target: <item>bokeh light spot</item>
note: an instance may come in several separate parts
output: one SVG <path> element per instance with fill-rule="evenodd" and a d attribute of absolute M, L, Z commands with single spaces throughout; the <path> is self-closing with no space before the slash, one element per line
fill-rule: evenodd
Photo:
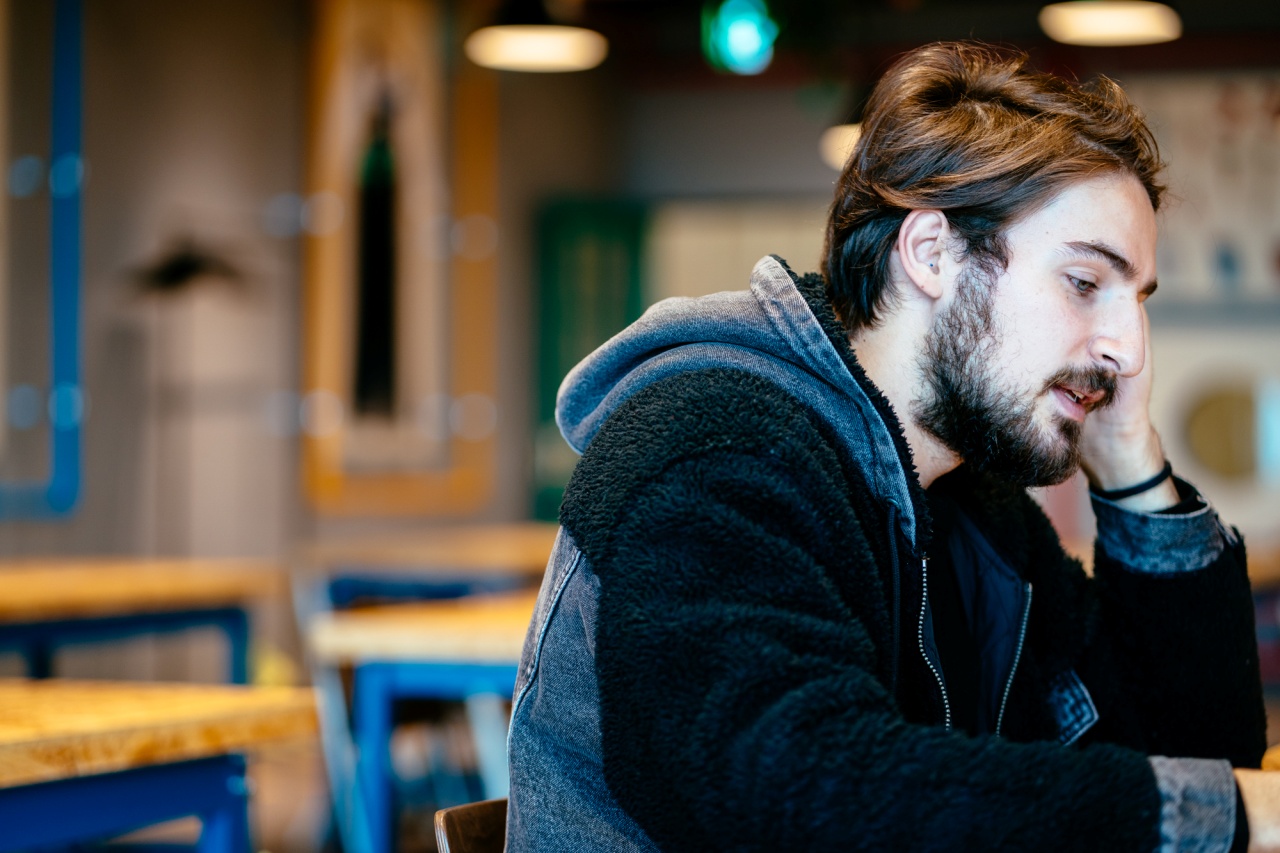
<path fill-rule="evenodd" d="M 302 230 L 305 211 L 305 203 L 299 194 L 290 192 L 273 195 L 264 206 L 262 214 L 262 228 L 269 235 L 281 238 L 295 237 Z"/>
<path fill-rule="evenodd" d="M 41 188 L 44 171 L 43 161 L 39 157 L 32 155 L 25 155 L 14 160 L 10 167 L 8 177 L 8 187 L 10 195 L 16 198 L 26 198 L 35 194 Z"/>
<path fill-rule="evenodd" d="M 489 257 L 498 249 L 499 231 L 497 224 L 491 217 L 481 214 L 473 214 L 458 220 L 453 226 L 451 236 L 453 251 L 464 259 L 478 261 Z"/>
<path fill-rule="evenodd" d="M 78 156 L 74 154 L 66 154 L 56 160 L 50 169 L 49 178 L 50 193 L 56 198 L 69 198 L 80 190 L 84 176 L 84 161 Z"/>
<path fill-rule="evenodd" d="M 772 61 L 779 26 L 771 18 L 764 0 L 725 0 L 717 6 L 713 2 L 704 8 L 702 32 L 703 52 L 709 63 L 716 69 L 742 75 L 760 74 Z"/>
<path fill-rule="evenodd" d="M 300 408 L 301 428 L 311 437 L 322 437 L 336 434 L 341 431 L 345 417 L 345 407 L 338 395 L 328 390 L 320 389 L 309 392 L 303 399 Z"/>
<path fill-rule="evenodd" d="M 49 417 L 54 430 L 67 430 L 72 429 L 79 425 L 83 419 L 85 412 L 85 397 L 79 386 L 61 382 L 52 392 L 49 399 Z"/>
<path fill-rule="evenodd" d="M 473 393 L 464 395 L 456 399 L 450 408 L 449 416 L 451 429 L 459 438 L 469 441 L 481 441 L 491 436 L 496 431 L 498 414 L 495 402 L 487 395 Z"/>
<path fill-rule="evenodd" d="M 415 410 L 415 426 L 419 433 L 425 438 L 432 441 L 438 442 L 447 440 L 449 436 L 450 402 L 448 395 L 441 393 L 427 395 L 420 400 Z"/>
<path fill-rule="evenodd" d="M 287 390 L 269 392 L 264 401 L 262 413 L 265 430 L 271 435 L 282 438 L 287 438 L 296 434 L 301 424 L 302 413 L 299 395 L 295 392 Z"/>
<path fill-rule="evenodd" d="M 307 199 L 304 205 L 302 219 L 303 226 L 308 233 L 318 236 L 332 234 L 342 227 L 345 216 L 345 206 L 338 194 L 330 191 L 322 191 L 314 194 Z"/>
<path fill-rule="evenodd" d="M 42 398 L 40 393 L 34 386 L 27 384 L 19 384 L 11 388 L 6 395 L 6 414 L 9 425 L 16 430 L 26 430 L 34 428 L 40 423 Z"/>

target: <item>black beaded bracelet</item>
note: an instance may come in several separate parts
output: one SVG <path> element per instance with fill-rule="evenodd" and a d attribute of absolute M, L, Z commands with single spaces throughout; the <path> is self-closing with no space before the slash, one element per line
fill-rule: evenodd
<path fill-rule="evenodd" d="M 1172 476 L 1172 467 L 1170 462 L 1166 460 L 1164 466 L 1158 474 L 1147 480 L 1133 486 L 1114 490 L 1099 490 L 1091 487 L 1091 491 L 1095 496 L 1112 501 L 1124 499 L 1149 491 L 1159 485 Z"/>

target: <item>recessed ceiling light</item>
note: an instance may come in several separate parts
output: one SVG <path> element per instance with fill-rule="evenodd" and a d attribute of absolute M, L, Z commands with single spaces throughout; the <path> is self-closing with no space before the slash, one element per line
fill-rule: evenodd
<path fill-rule="evenodd" d="M 501 70 L 533 72 L 559 72 L 585 70 L 596 67 L 606 58 L 608 48 L 607 41 L 601 34 L 587 28 L 553 25 L 487 26 L 472 33 L 464 44 L 465 55 L 478 65 Z"/>
<path fill-rule="evenodd" d="M 1152 44 L 1171 41 L 1180 37 L 1182 30 L 1181 20 L 1173 9 L 1162 3 L 1145 0 L 1071 0 L 1044 6 L 1039 15 L 1040 26 L 1049 37 L 1062 43 L 1086 46 L 1123 46 Z"/>
<path fill-rule="evenodd" d="M 501 70 L 535 72 L 561 72 L 585 70 L 596 67 L 605 59 L 609 45 L 604 36 L 593 30 L 577 26 L 563 25 L 553 20 L 541 0 L 505 0 L 494 19 L 494 24 L 475 31 L 464 42 L 464 52 L 477 65 Z"/>

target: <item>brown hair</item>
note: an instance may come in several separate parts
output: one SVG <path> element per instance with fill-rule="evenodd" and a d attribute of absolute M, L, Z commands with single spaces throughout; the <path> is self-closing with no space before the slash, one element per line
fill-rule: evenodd
<path fill-rule="evenodd" d="M 990 271 L 1003 270 L 1009 258 L 1003 235 L 1011 225 L 1047 202 L 1069 183 L 1106 171 L 1129 172 L 1141 182 L 1157 210 L 1164 188 L 1156 179 L 1162 166 L 1156 144 L 1141 114 L 1115 82 L 1103 77 L 1085 86 L 1025 68 L 1027 57 L 972 43 L 941 43 L 922 47 L 897 60 L 876 86 L 869 99 L 859 141 L 841 175 L 829 218 L 822 267 L 831 301 L 848 331 L 874 325 L 890 297 L 889 263 L 901 223 L 912 209 L 943 210 L 966 258 Z"/>

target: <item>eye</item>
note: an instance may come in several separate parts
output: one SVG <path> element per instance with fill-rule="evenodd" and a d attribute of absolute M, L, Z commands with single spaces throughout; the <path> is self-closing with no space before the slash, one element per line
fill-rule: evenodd
<path fill-rule="evenodd" d="M 1076 289 L 1079 294 L 1084 295 L 1088 295 L 1097 290 L 1097 285 L 1093 282 L 1075 277 L 1067 274 L 1067 279 L 1071 285 Z"/>

